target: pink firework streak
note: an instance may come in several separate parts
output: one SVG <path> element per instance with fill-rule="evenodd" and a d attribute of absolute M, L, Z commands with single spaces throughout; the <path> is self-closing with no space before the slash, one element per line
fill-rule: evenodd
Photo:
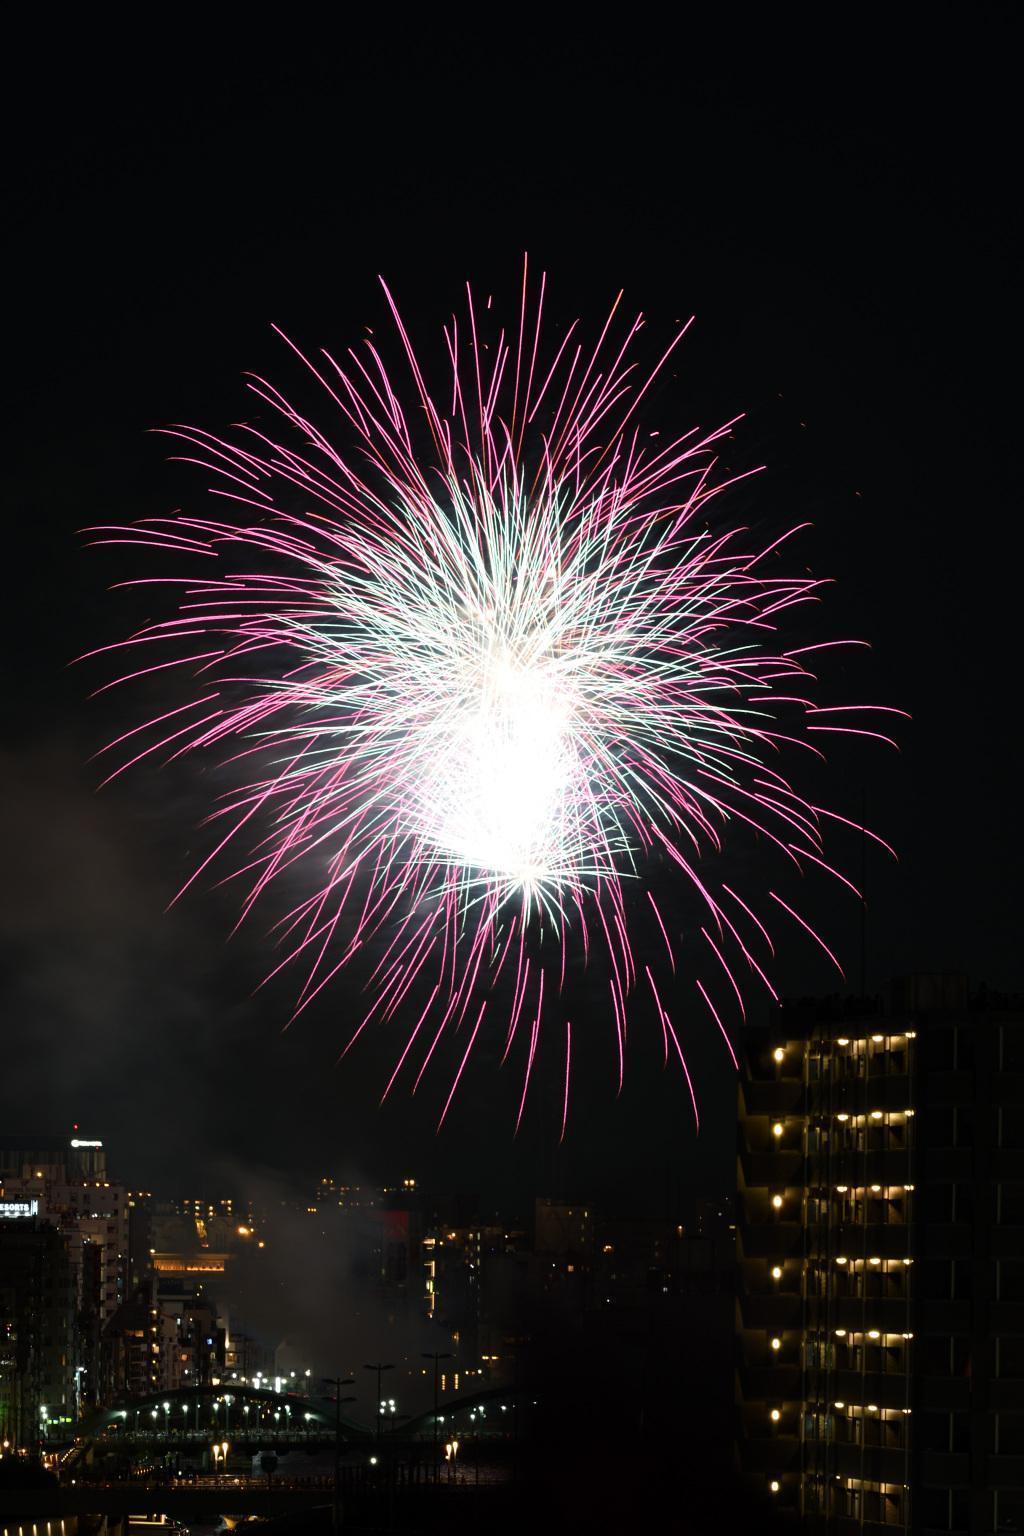
<path fill-rule="evenodd" d="M 195 695 L 118 738 L 119 772 L 146 759 L 209 751 L 234 762 L 235 784 L 212 813 L 222 832 L 184 888 L 223 856 L 245 888 L 242 919 L 275 881 L 299 878 L 304 896 L 275 927 L 284 965 L 302 967 L 298 1015 L 354 956 L 370 957 L 369 1005 L 342 1053 L 371 1025 L 410 1020 L 384 1097 L 403 1076 L 417 1087 L 444 1036 L 456 1036 L 457 1071 L 445 1081 L 444 1120 L 481 1029 L 522 1058 L 521 1120 L 545 1015 L 558 1015 L 564 1043 L 563 1136 L 568 1112 L 572 1031 L 562 999 L 567 953 L 603 954 L 621 1087 L 631 997 L 645 973 L 668 1061 L 670 1038 L 697 1113 L 677 1015 L 699 1011 L 735 1058 L 716 985 L 741 1019 L 748 984 L 771 991 L 769 917 L 803 932 L 835 958 L 807 920 L 768 888 L 760 915 L 715 875 L 729 828 L 754 829 L 789 866 L 851 883 L 825 860 L 822 819 L 844 821 L 803 798 L 781 770 L 791 745 L 822 755 L 816 743 L 828 731 L 864 733 L 861 707 L 817 708 L 805 656 L 825 644 L 786 650 L 776 636 L 788 610 L 815 597 L 820 581 L 765 566 L 783 539 L 750 549 L 743 529 L 712 530 L 708 505 L 732 480 L 715 479 L 716 446 L 735 424 L 665 440 L 639 428 L 637 410 L 686 331 L 684 326 L 649 373 L 631 359 L 643 317 L 622 323 L 617 299 L 593 347 L 584 346 L 574 322 L 551 350 L 542 342 L 543 280 L 532 298 L 525 265 L 516 326 L 496 331 L 467 288 L 466 314 L 443 329 L 450 365 L 441 395 L 431 390 L 387 286 L 383 285 L 412 383 L 405 401 L 372 339 L 343 358 L 301 356 L 345 430 L 344 450 L 259 377 L 249 387 L 282 426 L 281 440 L 250 424 L 224 436 L 176 426 L 187 459 L 212 475 L 218 516 L 177 515 L 92 530 L 97 542 L 132 543 L 177 562 L 181 574 L 142 578 L 173 598 L 167 614 L 114 647 L 136 658 L 116 683 L 183 668 Z M 644 881 L 645 866 L 668 859 L 699 909 L 692 949 L 707 972 L 675 987 L 675 1025 L 631 939 L 627 892 L 635 884 L 648 898 L 636 905 L 676 977 L 670 929 Z"/>

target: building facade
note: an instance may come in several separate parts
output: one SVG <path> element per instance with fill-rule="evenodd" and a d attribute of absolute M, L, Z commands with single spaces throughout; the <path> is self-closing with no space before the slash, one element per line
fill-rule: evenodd
<path fill-rule="evenodd" d="M 1024 1531 L 1024 1287 L 1024 1072 L 1024 1011 L 968 995 L 958 978 L 916 979 L 896 987 L 892 1012 L 839 1002 L 780 1007 L 767 1028 L 749 1031 L 739 1093 L 737 1359 L 739 1464 L 749 1483 L 793 1519 L 852 1532 L 871 1526 L 930 1532 Z"/>

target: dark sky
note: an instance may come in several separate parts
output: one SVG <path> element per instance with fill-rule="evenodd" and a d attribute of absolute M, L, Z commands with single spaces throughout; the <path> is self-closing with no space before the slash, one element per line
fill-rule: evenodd
<path fill-rule="evenodd" d="M 375 1046 L 337 1070 L 333 1061 L 356 1002 L 343 987 L 285 1035 L 286 993 L 250 997 L 267 959 L 259 926 L 226 947 L 230 901 L 199 889 L 169 915 L 162 910 L 190 867 L 203 795 L 192 770 L 138 773 L 98 795 L 92 753 L 134 718 L 131 702 L 88 702 L 101 677 L 66 663 L 123 632 L 134 610 L 105 589 L 130 569 L 122 558 L 82 548 L 76 529 L 199 502 L 203 485 L 171 464 L 150 428 L 181 418 L 215 428 L 243 412 L 243 370 L 295 378 L 271 321 L 307 345 L 343 348 L 384 317 L 375 275 L 384 272 L 428 348 L 468 277 L 478 291 L 512 294 L 523 250 L 550 274 L 553 322 L 599 314 L 620 286 L 660 334 L 691 311 L 698 320 L 655 410 L 707 426 L 745 410 L 736 461 L 769 466 L 728 505 L 731 517 L 768 529 L 810 519 L 799 558 L 836 578 L 818 629 L 870 638 L 873 655 L 834 672 L 835 691 L 910 709 L 902 754 L 838 753 L 831 801 L 870 820 L 900 848 L 900 867 L 868 862 L 867 987 L 881 991 L 892 972 L 955 968 L 998 988 L 1019 989 L 1018 569 L 1014 559 L 1020 460 L 1014 382 L 1020 354 L 1014 73 L 1020 40 L 1008 9 L 979 6 L 949 21 L 862 8 L 745 37 L 739 20 L 715 34 L 658 35 L 631 22 L 601 40 L 522 32 L 498 45 L 445 29 L 248 38 L 241 52 L 179 36 L 120 63 L 123 35 L 40 38 L 7 65 L 4 493 L 9 641 L 0 793 L 6 873 L 0 900 L 4 1040 L 0 1124 L 9 1133 L 84 1123 L 108 1140 L 123 1176 L 170 1190 L 213 1186 L 256 1164 L 275 1176 L 342 1169 L 492 1191 L 729 1178 L 734 1082 L 713 1039 L 695 1053 L 707 1127 L 695 1147 L 679 1086 L 639 1040 L 621 1101 L 596 1042 L 564 1152 L 557 1153 L 556 1058 L 547 1063 L 522 1136 L 512 1141 L 514 1083 L 482 1068 L 441 1138 L 433 1136 L 438 1101 L 375 1108 L 385 1058 Z M 857 910 L 837 902 L 820 914 L 857 980 L 860 940 Z M 782 957 L 782 981 L 793 992 L 831 989 L 828 970 L 802 948 Z"/>

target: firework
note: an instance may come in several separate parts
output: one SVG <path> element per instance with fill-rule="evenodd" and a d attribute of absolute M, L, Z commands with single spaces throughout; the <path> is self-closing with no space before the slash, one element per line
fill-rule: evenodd
<path fill-rule="evenodd" d="M 142 761 L 204 751 L 233 761 L 232 786 L 211 812 L 220 835 L 185 887 L 222 859 L 243 886 L 243 918 L 273 883 L 302 891 L 275 928 L 280 968 L 299 966 L 298 1013 L 356 956 L 369 957 L 369 1002 L 345 1049 L 369 1026 L 400 1019 L 406 1027 L 385 1096 L 403 1076 L 417 1088 L 444 1038 L 458 1035 L 442 1121 L 482 1028 L 522 1061 L 521 1119 L 544 1020 L 557 1021 L 565 1042 L 564 1135 L 574 1031 L 562 1000 L 568 955 L 601 967 L 622 1077 L 631 1000 L 641 991 L 654 1008 L 665 1058 L 676 1056 L 698 1115 L 683 1039 L 697 1008 L 732 1049 L 719 992 L 742 1018 L 747 985 L 772 990 L 770 915 L 826 943 L 768 884 L 754 903 L 723 883 L 719 859 L 731 828 L 754 828 L 782 861 L 851 883 L 826 861 L 822 829 L 831 814 L 807 801 L 783 772 L 788 751 L 831 731 L 882 734 L 812 701 L 808 651 L 781 643 L 787 611 L 817 595 L 818 579 L 780 574 L 779 539 L 752 547 L 743 531 L 716 527 L 710 504 L 733 481 L 716 474 L 717 447 L 735 425 L 665 439 L 641 426 L 639 409 L 687 328 L 646 373 L 633 360 L 643 319 L 620 322 L 618 299 L 592 347 L 571 326 L 550 350 L 543 337 L 544 281 L 533 298 L 525 269 L 515 325 L 500 331 L 467 288 L 466 313 L 443 329 L 448 359 L 443 396 L 432 391 L 385 284 L 410 386 L 406 399 L 372 336 L 342 359 L 302 356 L 345 442 L 342 448 L 264 379 L 250 380 L 262 417 L 225 435 L 172 427 L 187 459 L 212 474 L 216 513 L 145 519 L 128 527 L 91 530 L 99 542 L 131 542 L 176 563 L 176 574 L 146 576 L 174 605 L 121 644 L 135 659 L 118 681 L 183 669 L 191 696 L 112 742 L 118 773 Z M 669 860 L 696 913 L 685 985 L 668 925 L 644 877 Z M 638 890 L 644 932 L 656 934 L 670 988 L 636 952 Z"/>

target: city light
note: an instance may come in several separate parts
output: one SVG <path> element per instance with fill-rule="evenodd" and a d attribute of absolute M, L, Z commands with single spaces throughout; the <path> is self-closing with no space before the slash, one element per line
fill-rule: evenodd
<path fill-rule="evenodd" d="M 780 1265 L 773 1265 L 771 1272 L 772 1277 L 775 1281 L 781 1279 L 783 1271 Z"/>
<path fill-rule="evenodd" d="M 780 1483 L 776 1480 L 772 1480 L 770 1484 L 770 1489 L 773 1494 L 778 1493 L 780 1489 Z"/>
<path fill-rule="evenodd" d="M 773 1351 L 778 1351 L 781 1347 L 781 1340 L 777 1335 L 771 1339 L 771 1347 Z"/>
<path fill-rule="evenodd" d="M 773 1053 L 773 1056 L 776 1063 L 781 1063 L 784 1059 L 785 1053 L 783 1047 L 776 1047 Z"/>
<path fill-rule="evenodd" d="M 781 1417 L 780 1409 L 772 1408 L 770 1416 L 772 1421 L 778 1423 Z"/>
<path fill-rule="evenodd" d="M 780 1138 L 783 1134 L 784 1128 L 782 1122 L 775 1122 L 772 1127 L 772 1133 L 776 1138 Z"/>
<path fill-rule="evenodd" d="M 772 1197 L 772 1205 L 777 1210 L 782 1208 L 783 1203 L 783 1199 L 781 1195 L 777 1194 Z"/>

